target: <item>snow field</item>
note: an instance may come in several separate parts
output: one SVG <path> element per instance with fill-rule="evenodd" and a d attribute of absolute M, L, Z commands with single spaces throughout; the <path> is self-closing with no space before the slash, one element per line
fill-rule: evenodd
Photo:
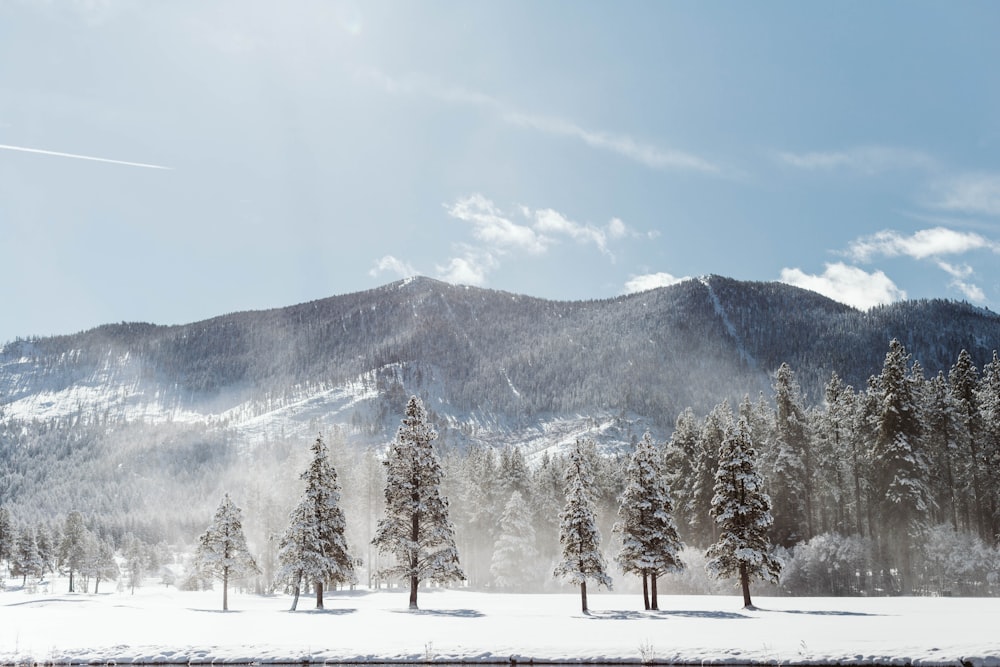
<path fill-rule="evenodd" d="M 230 592 L 230 613 L 221 612 L 221 590 L 189 593 L 151 585 L 129 596 L 128 591 L 97 595 L 27 593 L 13 589 L 0 593 L 0 664 L 30 664 L 34 662 L 124 664 L 229 662 L 511 662 L 643 662 L 701 664 L 836 665 L 1000 666 L 1000 598 L 755 598 L 756 610 L 742 610 L 740 596 L 660 596 L 661 612 L 642 612 L 641 596 L 591 592 L 590 615 L 581 614 L 579 594 L 506 594 L 443 590 L 420 590 L 420 611 L 407 611 L 407 590 L 326 593 L 326 611 L 312 611 L 313 598 L 303 596 L 297 612 L 289 612 L 290 596 L 261 597 Z"/>

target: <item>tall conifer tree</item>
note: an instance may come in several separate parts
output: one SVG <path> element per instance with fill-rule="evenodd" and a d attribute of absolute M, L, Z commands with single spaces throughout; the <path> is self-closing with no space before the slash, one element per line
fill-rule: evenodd
<path fill-rule="evenodd" d="M 643 578 L 644 608 L 658 610 L 657 579 L 665 572 L 682 569 L 683 565 L 679 557 L 681 545 L 673 515 L 673 508 L 669 486 L 659 464 L 660 457 L 648 431 L 639 443 L 628 464 L 626 472 L 626 487 L 621 497 L 617 523 L 614 529 L 622 535 L 622 545 L 617 560 L 623 572 L 637 574 Z"/>
<path fill-rule="evenodd" d="M 312 582 L 315 592 L 317 609 L 324 609 L 323 592 L 325 584 L 352 583 L 356 580 L 353 565 L 344 536 L 346 525 L 344 514 L 340 506 L 341 490 L 335 469 L 331 462 L 322 436 L 318 436 L 310 449 L 313 455 L 310 465 L 299 477 L 306 482 L 306 487 L 298 504 L 290 515 L 290 522 L 280 541 L 278 556 L 281 566 L 280 577 L 293 583 L 296 597 L 291 609 L 296 609 L 300 588 L 303 582 Z"/>
<path fill-rule="evenodd" d="M 564 578 L 572 584 L 580 586 L 582 611 L 588 614 L 587 580 L 592 579 L 599 584 L 611 588 L 611 579 L 606 573 L 606 562 L 600 550 L 601 535 L 596 523 L 595 508 L 592 496 L 594 486 L 593 473 L 589 466 L 586 445 L 578 439 L 575 446 L 571 451 L 566 471 L 565 506 L 560 515 L 560 541 L 562 549 L 561 559 L 554 571 L 554 576 Z"/>
<path fill-rule="evenodd" d="M 431 445 L 437 434 L 430 424 L 421 400 L 414 396 L 409 399 L 403 420 L 390 447 L 386 462 L 385 517 L 379 521 L 373 543 L 381 551 L 395 555 L 396 563 L 382 572 L 389 576 L 397 576 L 408 581 L 410 589 L 409 608 L 417 609 L 417 593 L 421 580 L 443 583 L 464 579 L 455 543 L 454 530 L 448 516 L 448 500 L 439 494 L 443 471 Z"/>
<path fill-rule="evenodd" d="M 204 574 L 221 580 L 223 584 L 223 611 L 228 611 L 228 588 L 231 580 L 260 572 L 248 549 L 242 525 L 242 513 L 226 492 L 214 516 L 212 523 L 200 537 L 196 552 L 196 561 L 198 569 Z"/>
<path fill-rule="evenodd" d="M 719 540 L 710 547 L 706 555 L 709 559 L 706 568 L 717 577 L 738 576 L 745 607 L 752 607 L 749 586 L 751 579 L 764 579 L 776 583 L 782 566 L 772 555 L 768 532 L 773 520 L 770 510 L 770 500 L 763 488 L 763 480 L 757 469 L 756 456 L 745 419 L 741 418 L 735 427 L 730 429 L 720 452 L 711 513 L 719 527 Z"/>

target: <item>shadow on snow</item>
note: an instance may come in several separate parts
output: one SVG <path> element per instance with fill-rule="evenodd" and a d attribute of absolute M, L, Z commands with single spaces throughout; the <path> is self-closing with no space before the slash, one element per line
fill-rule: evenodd
<path fill-rule="evenodd" d="M 405 613 L 409 614 L 461 618 L 478 618 L 485 617 L 483 613 L 477 610 L 467 609 L 436 609 L 432 610 L 416 609 L 396 609 L 392 613 Z"/>

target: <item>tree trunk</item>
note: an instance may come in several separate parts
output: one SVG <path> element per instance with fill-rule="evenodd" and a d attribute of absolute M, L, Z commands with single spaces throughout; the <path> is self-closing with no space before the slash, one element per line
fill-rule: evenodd
<path fill-rule="evenodd" d="M 644 606 L 645 610 L 650 610 L 650 602 L 648 580 L 648 575 L 646 571 L 643 571 L 642 575 L 643 589 Z"/>
<path fill-rule="evenodd" d="M 657 582 L 658 576 L 655 572 L 650 574 L 651 584 L 651 609 L 659 611 L 658 603 Z"/>
<path fill-rule="evenodd" d="M 589 613 L 587 598 L 587 594 L 586 581 L 582 581 L 580 586 L 581 594 L 582 611 L 585 615 Z"/>
<path fill-rule="evenodd" d="M 417 594 L 419 583 L 418 577 L 413 573 L 410 577 L 410 585 L 409 608 L 413 610 L 418 609 L 417 598 Z"/>
<path fill-rule="evenodd" d="M 324 585 L 322 581 L 318 581 L 314 584 L 316 592 L 316 609 L 320 610 L 324 609 L 324 603 L 323 599 Z"/>
<path fill-rule="evenodd" d="M 744 608 L 750 608 L 753 606 L 751 600 L 749 586 L 749 576 L 746 564 L 741 562 L 739 569 L 740 580 L 743 594 Z"/>
<path fill-rule="evenodd" d="M 96 576 L 95 581 L 95 585 L 94 594 L 97 595 L 99 586 L 100 578 Z"/>
<path fill-rule="evenodd" d="M 228 583 L 229 571 L 228 567 L 223 569 L 223 611 L 228 611 Z"/>
<path fill-rule="evenodd" d="M 412 611 L 418 609 L 417 600 L 417 595 L 419 583 L 419 579 L 417 571 L 418 555 L 414 550 L 409 555 L 410 577 L 410 588 L 409 607 Z M 420 515 L 418 511 L 414 511 L 411 517 L 411 544 L 416 545 L 419 543 L 420 525 Z M 414 484 L 414 489 L 410 497 L 417 506 L 420 500 L 418 485 Z M 412 550 L 417 547 L 411 547 Z"/>
<path fill-rule="evenodd" d="M 69 572 L 69 592 L 71 593 L 75 592 L 74 587 L 74 572 L 72 568 L 71 568 Z"/>
<path fill-rule="evenodd" d="M 300 593 L 300 584 L 296 583 L 294 586 L 294 593 L 293 600 L 290 611 L 296 611 Z"/>

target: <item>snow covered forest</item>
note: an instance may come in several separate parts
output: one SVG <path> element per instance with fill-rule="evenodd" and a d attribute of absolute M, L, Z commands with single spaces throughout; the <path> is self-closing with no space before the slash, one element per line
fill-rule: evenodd
<path fill-rule="evenodd" d="M 385 515 L 386 460 L 411 393 L 424 400 L 458 562 L 446 586 L 526 592 L 565 590 L 576 581 L 552 576 L 564 560 L 562 517 L 570 497 L 567 473 L 577 446 L 587 461 L 585 492 L 599 543 L 591 563 L 603 563 L 617 591 L 640 591 L 651 570 L 660 593 L 731 593 L 736 580 L 707 574 L 729 569 L 711 548 L 723 538 L 720 508 L 712 508 L 727 439 L 745 431 L 751 462 L 767 500 L 766 554 L 775 561 L 753 586 L 762 595 L 1000 594 L 1000 498 L 993 477 L 1000 464 L 1000 363 L 993 348 L 1000 339 L 1000 317 L 951 302 L 911 302 L 861 313 L 804 290 L 712 277 L 604 302 L 557 303 L 417 279 L 372 291 L 264 313 L 242 313 L 179 328 L 126 323 L 66 337 L 14 341 L 0 352 L 0 571 L 8 585 L 60 571 L 88 590 L 137 585 L 148 575 L 188 589 L 212 585 L 196 558 L 200 540 L 225 494 L 239 507 L 250 566 L 239 568 L 238 585 L 263 593 L 296 588 L 314 595 L 317 581 L 333 586 L 382 587 L 399 582 L 398 554 L 373 544 Z M 310 511 L 303 498 L 317 434 L 321 434 L 339 489 L 335 494 L 343 525 L 340 569 L 317 578 L 281 556 L 305 538 L 288 533 L 292 516 Z M 676 530 L 676 549 L 647 554 L 655 540 L 635 527 L 667 514 Z M 642 512 L 636 474 L 646 489 L 662 484 L 658 507 Z"/>
<path fill-rule="evenodd" d="M 720 538 L 712 507 L 720 470 L 727 464 L 723 444 L 740 422 L 755 450 L 754 462 L 770 500 L 769 556 L 780 562 L 780 576 L 758 590 L 789 595 L 888 595 L 897 594 L 992 595 L 999 592 L 1000 496 L 992 475 L 1000 462 L 1000 362 L 996 355 L 980 370 L 963 350 L 949 371 L 928 377 L 898 341 L 891 341 L 882 370 L 859 389 L 830 376 L 822 403 L 806 405 L 791 367 L 783 364 L 774 376 L 772 391 L 731 405 L 727 398 L 701 417 L 688 408 L 679 414 L 671 437 L 652 446 L 680 542 L 676 566 L 661 567 L 660 591 L 679 593 L 730 592 L 732 583 L 705 575 L 706 551 Z M 519 448 L 441 448 L 440 493 L 449 500 L 454 542 L 465 578 L 456 586 L 526 592 L 562 590 L 551 574 L 560 556 L 560 516 L 572 490 L 565 473 L 577 455 L 587 458 L 586 495 L 591 499 L 604 560 L 625 563 L 620 555 L 629 551 L 619 522 L 636 502 L 626 490 L 635 475 L 629 463 L 643 444 L 637 435 L 631 447 L 603 452 L 592 442 L 583 441 L 567 455 L 548 453 L 529 461 Z M 106 498 L 108 510 L 41 518 L 0 509 L 0 572 L 25 583 L 59 570 L 77 576 L 77 585 L 93 591 L 110 578 L 132 585 L 151 574 L 182 587 L 200 588 L 208 584 L 203 570 L 193 565 L 194 535 L 208 523 L 209 515 L 195 516 L 179 507 L 150 514 L 145 522 L 121 522 L 127 498 Z M 224 482 L 244 510 L 247 549 L 255 564 L 241 584 L 263 593 L 292 585 L 286 567 L 282 576 L 279 535 L 287 528 L 302 489 L 287 473 L 306 468 L 306 444 L 294 438 L 256 449 L 240 477 L 228 473 Z M 379 587 L 393 583 L 378 574 L 394 567 L 392 556 L 373 548 L 386 499 L 385 448 L 352 448 L 340 432 L 329 433 L 331 465 L 341 472 L 338 505 L 343 508 L 344 576 L 323 576 L 332 585 Z M 626 591 L 638 587 L 638 578 L 615 571 L 615 586 Z M 135 493 L 155 493 L 155 489 L 140 485 Z"/>

